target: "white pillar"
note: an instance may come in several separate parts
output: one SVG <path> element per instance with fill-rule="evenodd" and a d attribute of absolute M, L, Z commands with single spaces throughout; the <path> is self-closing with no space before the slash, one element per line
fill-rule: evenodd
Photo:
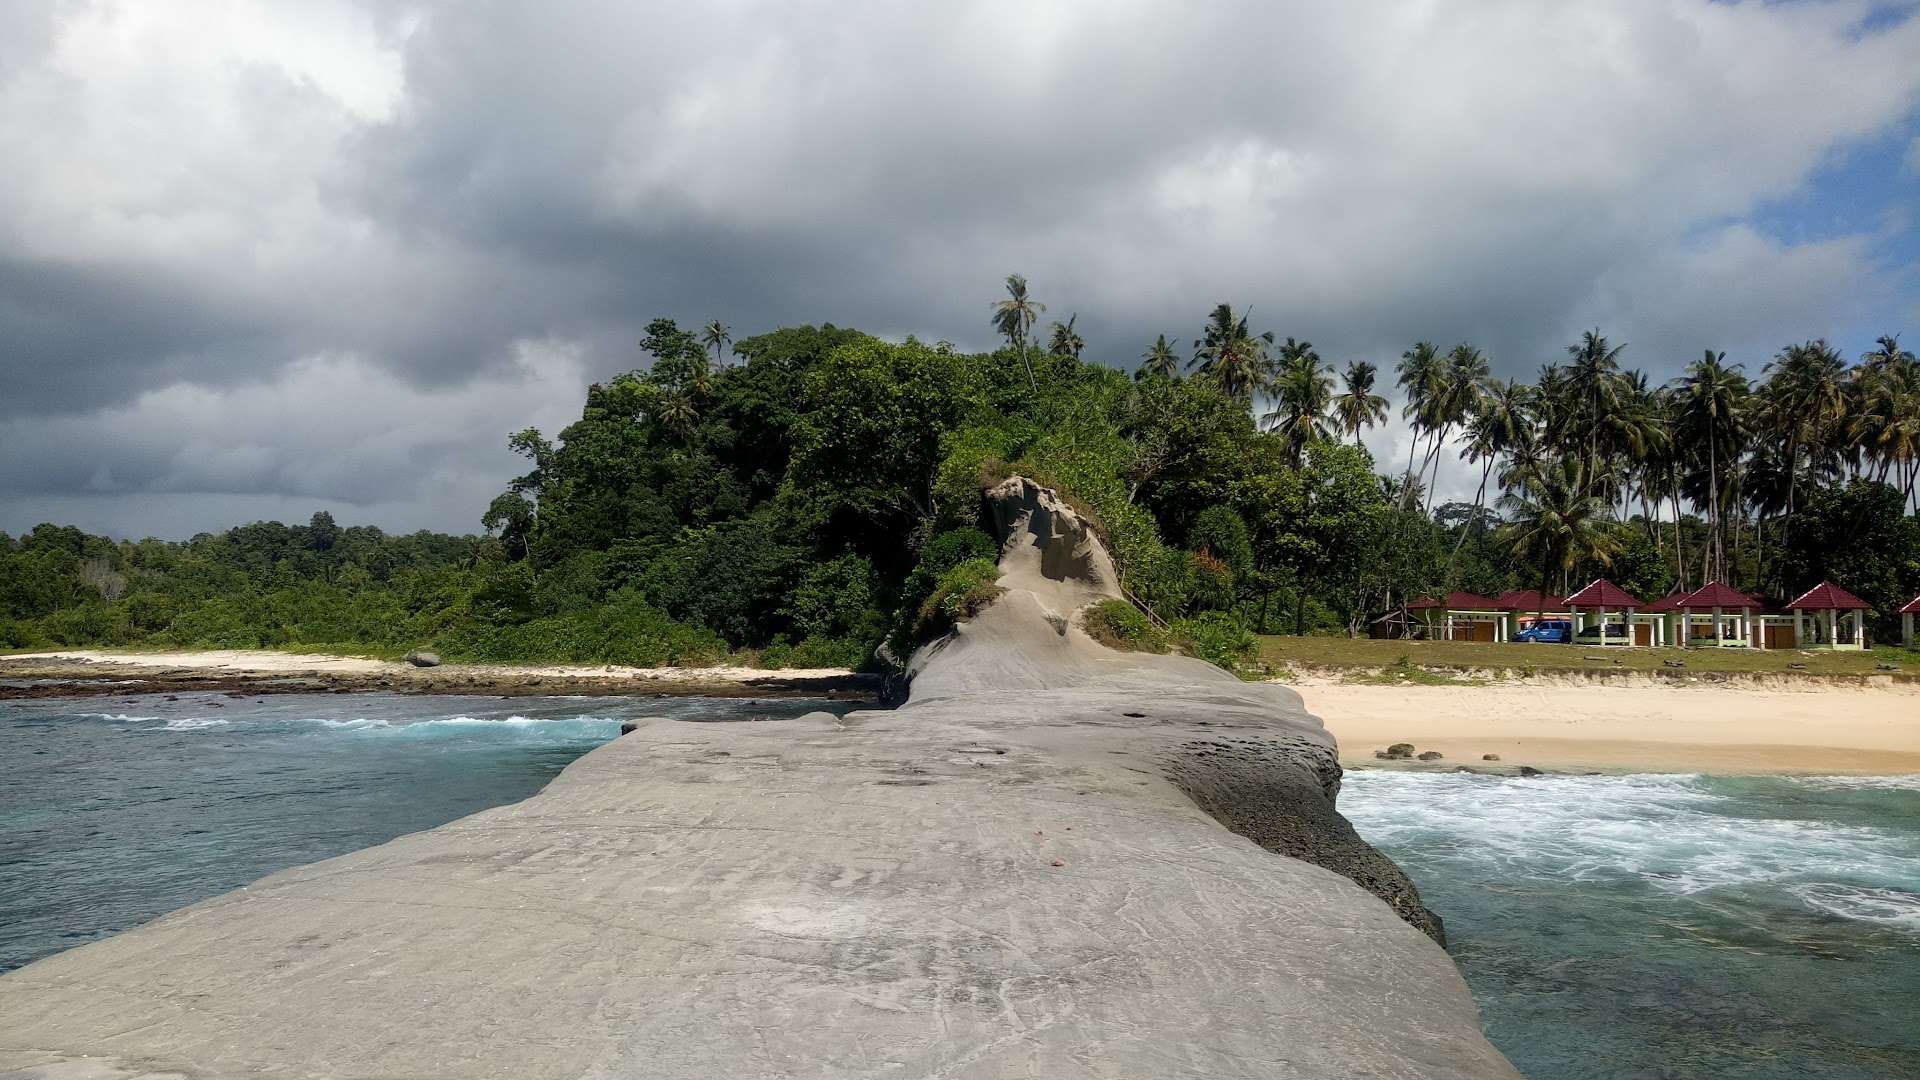
<path fill-rule="evenodd" d="M 1794 648 L 1805 648 L 1804 635 L 1803 612 L 1797 609 L 1793 611 L 1794 629 Z"/>
<path fill-rule="evenodd" d="M 1915 641 L 1914 614 L 1909 612 L 1902 615 L 1902 629 L 1903 645 L 1909 648 L 1914 647 Z"/>
<path fill-rule="evenodd" d="M 1865 649 L 1864 620 L 1864 612 L 1856 610 L 1853 614 L 1854 624 L 1854 641 L 1856 646 Z"/>
<path fill-rule="evenodd" d="M 1827 613 L 1828 645 L 1835 648 L 1839 644 L 1838 633 L 1838 624 L 1837 609 L 1828 609 Z"/>
<path fill-rule="evenodd" d="M 1716 647 L 1724 646 L 1723 621 L 1723 609 L 1717 604 L 1713 607 L 1714 642 Z"/>
<path fill-rule="evenodd" d="M 1602 604 L 1598 609 L 1598 622 L 1599 630 L 1598 643 L 1602 646 L 1608 645 L 1607 626 L 1607 608 Z"/>

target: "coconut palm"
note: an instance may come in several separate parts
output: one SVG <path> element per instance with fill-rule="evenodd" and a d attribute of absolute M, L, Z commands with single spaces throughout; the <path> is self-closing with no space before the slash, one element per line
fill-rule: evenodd
<path fill-rule="evenodd" d="M 1077 360 L 1086 346 L 1084 341 L 1073 328 L 1077 318 L 1077 312 L 1064 323 L 1057 321 L 1051 324 L 1050 330 L 1051 334 L 1048 350 L 1049 354 L 1056 357 L 1071 357 Z"/>
<path fill-rule="evenodd" d="M 1007 337 L 1010 345 L 1019 353 L 1029 378 L 1030 387 L 1037 390 L 1037 385 L 1025 347 L 1027 334 L 1045 311 L 1045 305 L 1028 297 L 1028 284 L 1024 276 L 1016 273 L 1008 275 L 1005 285 L 1009 297 L 989 303 L 993 314 L 990 321 L 996 330 Z"/>
<path fill-rule="evenodd" d="M 1702 359 L 1689 365 L 1680 379 L 1674 380 L 1676 440 L 1683 461 L 1690 458 L 1704 466 L 1707 491 L 1708 543 L 1702 581 L 1726 579 L 1721 482 L 1724 464 L 1737 458 L 1743 452 L 1750 431 L 1747 416 L 1750 387 L 1738 364 L 1727 366 L 1724 352 L 1705 351 Z"/>
<path fill-rule="evenodd" d="M 1402 501 L 1396 504 L 1404 509 L 1406 497 L 1414 490 L 1414 455 L 1422 441 L 1431 401 L 1436 395 L 1438 384 L 1443 374 L 1444 363 L 1438 350 L 1431 342 L 1421 341 L 1405 352 L 1396 368 L 1397 384 L 1406 394 L 1406 402 L 1402 409 L 1402 418 L 1410 421 L 1413 437 L 1410 441 L 1408 462 L 1403 483 L 1399 487 Z"/>
<path fill-rule="evenodd" d="M 1144 363 L 1141 370 L 1148 374 L 1172 377 L 1178 372 L 1181 357 L 1162 333 L 1142 356 Z"/>
<path fill-rule="evenodd" d="M 662 424 L 684 441 L 690 438 L 693 427 L 698 420 L 698 412 L 689 393 L 684 390 L 676 390 L 662 397 L 658 411 L 658 416 Z"/>
<path fill-rule="evenodd" d="M 1529 412 L 1532 388 L 1511 380 L 1494 384 L 1479 399 L 1467 425 L 1468 443 L 1461 455 L 1470 463 L 1483 463 L 1483 475 L 1476 493 L 1468 523 L 1478 520 L 1491 474 L 1498 461 L 1510 451 L 1531 441 L 1532 423 Z M 1449 562 L 1448 577 L 1464 545 L 1470 528 L 1463 528 Z"/>
<path fill-rule="evenodd" d="M 1566 456 L 1528 481 L 1517 491 L 1504 494 L 1497 504 L 1507 521 L 1495 535 L 1517 561 L 1540 567 L 1540 591 L 1547 592 L 1553 572 L 1559 572 L 1561 590 L 1567 590 L 1574 567 L 1590 562 L 1609 567 L 1620 546 L 1608 503 L 1592 494 L 1592 484 L 1581 461 L 1576 456 Z"/>
<path fill-rule="evenodd" d="M 1810 479 L 1837 475 L 1839 463 L 1839 429 L 1845 422 L 1849 403 L 1843 358 L 1822 339 L 1786 347 L 1767 365 L 1762 420 L 1765 429 L 1780 446 L 1788 480 L 1782 522 L 1783 539 L 1790 529 L 1803 465 Z"/>
<path fill-rule="evenodd" d="M 1480 350 L 1463 342 L 1449 351 L 1428 400 L 1427 426 L 1437 431 L 1422 473 L 1430 466 L 1433 476 L 1429 489 L 1430 493 L 1438 487 L 1441 453 L 1453 429 L 1465 424 L 1477 408 L 1490 383 L 1490 361 Z"/>
<path fill-rule="evenodd" d="M 1586 476 L 1591 483 L 1597 481 L 1601 474 L 1598 461 L 1601 426 L 1607 413 L 1619 403 L 1622 391 L 1619 358 L 1625 345 L 1614 346 L 1596 330 L 1583 332 L 1581 343 L 1566 348 L 1571 359 L 1566 369 L 1566 388 L 1573 407 L 1571 435 L 1585 444 L 1587 457 Z"/>
<path fill-rule="evenodd" d="M 1388 410 L 1388 399 L 1372 392 L 1378 369 L 1372 362 L 1356 361 L 1348 364 L 1342 377 L 1345 391 L 1333 400 L 1332 413 L 1337 429 L 1352 437 L 1356 444 L 1360 444 L 1360 431 L 1385 421 Z"/>
<path fill-rule="evenodd" d="M 1298 467 L 1308 443 L 1331 435 L 1325 421 L 1333 400 L 1330 372 L 1310 343 L 1289 338 L 1279 347 L 1275 373 L 1269 383 L 1277 398 L 1277 407 L 1265 418 L 1271 429 L 1283 439 L 1290 463 Z"/>
<path fill-rule="evenodd" d="M 1267 371 L 1267 347 L 1273 344 L 1275 337 L 1271 331 L 1255 335 L 1248 330 L 1248 316 L 1236 317 L 1229 304 L 1221 303 L 1212 312 L 1200 338 L 1195 341 L 1195 354 L 1188 366 L 1211 378 L 1231 397 L 1249 400 L 1265 383 Z"/>
<path fill-rule="evenodd" d="M 712 351 L 716 365 L 724 366 L 723 351 L 733 340 L 729 329 L 717 318 L 709 321 L 701 331 L 700 339 L 704 346 Z"/>

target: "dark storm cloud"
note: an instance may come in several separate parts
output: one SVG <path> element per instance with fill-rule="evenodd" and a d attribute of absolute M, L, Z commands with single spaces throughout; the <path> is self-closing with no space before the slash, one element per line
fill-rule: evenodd
<path fill-rule="evenodd" d="M 1743 223 L 1847 145 L 1906 121 L 1920 76 L 1908 61 L 1920 32 L 1904 21 L 1860 33 L 1852 7 L 1643 0 L 1433 6 L 1384 0 L 1303 12 L 1272 5 L 752 3 L 668 7 L 627 3 L 261 6 L 236 1 L 216 20 L 160 3 L 0 8 L 0 129 L 11 167 L 0 192 L 0 529 L 44 511 L 118 522 L 125 532 L 212 527 L 245 504 L 276 513 L 302 499 L 379 511 L 385 524 L 465 528 L 517 465 L 500 444 L 508 429 L 564 424 L 585 381 L 636 365 L 639 329 L 651 315 L 725 319 L 739 335 L 810 320 L 987 346 L 986 306 L 1007 271 L 1024 271 L 1057 318 L 1076 313 L 1094 356 L 1127 365 L 1158 332 L 1186 342 L 1214 302 L 1251 306 L 1258 326 L 1313 340 L 1330 359 L 1390 359 L 1416 338 L 1479 343 L 1504 375 L 1527 376 L 1583 327 L 1601 324 L 1661 377 L 1709 344 L 1738 351 L 1833 332 L 1900 287 L 1861 237 L 1784 246 Z M 1805 80 L 1808 70 L 1852 71 L 1850 80 Z"/>

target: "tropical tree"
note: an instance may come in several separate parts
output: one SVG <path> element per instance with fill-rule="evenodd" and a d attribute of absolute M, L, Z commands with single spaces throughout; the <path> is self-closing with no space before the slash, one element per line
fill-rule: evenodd
<path fill-rule="evenodd" d="M 1584 562 L 1608 566 L 1620 546 L 1608 502 L 1592 494 L 1592 485 L 1579 458 L 1565 455 L 1555 465 L 1527 479 L 1521 489 L 1503 495 L 1498 505 L 1507 522 L 1496 532 L 1496 538 L 1519 562 L 1540 567 L 1539 590 L 1546 593 L 1554 573 L 1559 572 L 1559 589 L 1568 590 L 1573 570 Z"/>
<path fill-rule="evenodd" d="M 1008 274 L 1005 283 L 1007 298 L 991 302 L 992 315 L 990 321 L 996 330 L 1008 338 L 1009 344 L 1021 356 L 1032 390 L 1038 388 L 1025 347 L 1026 336 L 1045 311 L 1045 305 L 1029 297 L 1027 281 L 1022 274 Z"/>
<path fill-rule="evenodd" d="M 1467 426 L 1468 442 L 1461 455 L 1470 463 L 1483 463 L 1483 474 L 1474 499 L 1472 512 L 1457 541 L 1449 561 L 1449 577 L 1475 520 L 1479 518 L 1489 480 L 1498 461 L 1512 450 L 1531 441 L 1531 387 L 1510 380 L 1492 385 L 1479 399 Z"/>
<path fill-rule="evenodd" d="M 1308 443 L 1331 435 L 1325 423 L 1333 399 L 1330 372 L 1310 343 L 1289 338 L 1279 347 L 1276 368 L 1269 384 L 1277 399 L 1277 407 L 1265 417 L 1270 427 L 1284 442 L 1289 463 L 1297 468 Z"/>
<path fill-rule="evenodd" d="M 1343 374 L 1344 392 L 1333 399 L 1332 412 L 1337 429 L 1352 437 L 1356 444 L 1360 444 L 1360 431 L 1385 421 L 1388 410 L 1388 399 L 1372 393 L 1377 374 L 1377 366 L 1370 362 L 1358 361 L 1348 364 Z"/>
<path fill-rule="evenodd" d="M 1212 312 L 1200 338 L 1195 340 L 1195 353 L 1188 367 L 1212 379 L 1231 397 L 1248 400 L 1264 386 L 1267 374 L 1267 348 L 1274 343 L 1275 337 L 1271 331 L 1255 335 L 1248 330 L 1248 316 L 1236 316 L 1229 304 L 1221 303 Z"/>
<path fill-rule="evenodd" d="M 1844 358 L 1822 339 L 1786 347 L 1767 365 L 1763 396 L 1763 422 L 1767 432 L 1780 447 L 1786 472 L 1786 496 L 1782 520 L 1783 538 L 1789 535 L 1802 474 L 1814 479 L 1838 475 L 1839 428 L 1846 419 L 1849 397 L 1846 386 Z"/>
<path fill-rule="evenodd" d="M 1148 374 L 1172 377 L 1179 371 L 1180 358 L 1174 346 L 1161 334 L 1142 356 L 1144 363 L 1141 370 Z"/>
<path fill-rule="evenodd" d="M 1727 574 L 1722 523 L 1726 506 L 1721 497 L 1723 466 L 1743 454 L 1749 432 L 1747 415 L 1750 387 L 1738 364 L 1727 366 L 1724 352 L 1705 350 L 1702 359 L 1687 366 L 1684 376 L 1674 381 L 1676 442 L 1683 465 L 1689 458 L 1704 468 L 1708 530 L 1707 552 L 1703 565 L 1703 581 L 1725 580 Z"/>
<path fill-rule="evenodd" d="M 1048 351 L 1050 355 L 1057 357 L 1069 357 L 1078 360 L 1086 344 L 1073 328 L 1078 316 L 1075 313 L 1064 323 L 1056 321 L 1050 327 L 1051 335 Z"/>
<path fill-rule="evenodd" d="M 1606 417 L 1619 403 L 1623 388 L 1619 360 L 1625 345 L 1613 345 L 1596 330 L 1584 331 L 1580 343 L 1566 348 L 1571 359 L 1566 369 L 1566 390 L 1572 409 L 1573 437 L 1586 445 L 1586 478 L 1591 483 L 1600 479 L 1602 472 L 1599 465 L 1601 431 Z"/>
<path fill-rule="evenodd" d="M 1415 488 L 1414 457 L 1426 430 L 1431 408 L 1430 403 L 1435 396 L 1444 373 L 1444 363 L 1438 349 L 1431 342 L 1421 341 L 1403 353 L 1397 368 L 1397 384 L 1407 395 L 1402 410 L 1402 418 L 1408 420 L 1415 436 L 1410 441 L 1405 477 L 1399 488 L 1400 502 L 1395 505 L 1404 509 L 1405 501 Z M 1420 475 L 1426 474 L 1424 464 Z"/>
<path fill-rule="evenodd" d="M 700 334 L 701 343 L 713 352 L 715 365 L 724 366 L 723 354 L 725 347 L 733 341 L 729 328 L 716 318 L 708 322 L 703 328 Z"/>
<path fill-rule="evenodd" d="M 1480 350 L 1463 342 L 1449 351 L 1427 398 L 1425 425 L 1435 433 L 1422 474 L 1430 466 L 1434 478 L 1429 485 L 1429 496 L 1438 487 L 1440 454 L 1454 428 L 1464 424 L 1477 408 L 1490 382 L 1490 361 Z"/>

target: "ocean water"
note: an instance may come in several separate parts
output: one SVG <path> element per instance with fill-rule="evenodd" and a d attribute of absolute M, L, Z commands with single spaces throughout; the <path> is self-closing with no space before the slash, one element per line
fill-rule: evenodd
<path fill-rule="evenodd" d="M 276 871 L 346 853 L 529 796 L 578 756 L 617 736 L 623 720 L 652 714 L 706 722 L 790 717 L 818 709 L 848 711 L 849 702 L 793 699 L 439 697 L 369 693 L 235 698 L 205 694 L 0 702 L 0 972 L 126 929 L 181 907 L 225 892 Z"/>
<path fill-rule="evenodd" d="M 1340 807 L 1366 837 L 1402 863 L 1447 922 L 1453 954 L 1473 989 L 1489 1036 L 1532 1080 L 1599 1078 L 1920 1078 L 1920 777 L 1795 779 L 1622 776 L 1512 778 L 1367 770 L 1348 773 Z M 714 722 L 854 708 L 850 703 L 797 700 L 434 697 L 370 694 L 230 698 L 218 693 L 0 703 L 0 972 L 119 931 L 278 870 L 351 851 L 533 794 L 575 757 L 616 736 L 624 718 L 657 714 Z"/>
<path fill-rule="evenodd" d="M 1362 770 L 1347 774 L 1339 804 L 1363 836 L 1401 863 L 1446 922 L 1451 951 L 1474 992 L 1488 1037 L 1532 1080 L 1599 1078 L 1920 1078 L 1920 777 L 1738 778 L 1662 775 L 1515 778 Z"/>

